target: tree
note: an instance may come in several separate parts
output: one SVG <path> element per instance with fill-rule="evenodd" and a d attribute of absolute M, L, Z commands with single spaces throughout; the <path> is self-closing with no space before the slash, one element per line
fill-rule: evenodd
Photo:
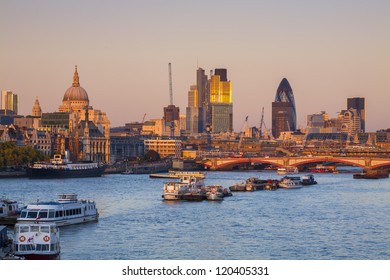
<path fill-rule="evenodd" d="M 151 162 L 158 161 L 160 160 L 160 156 L 159 153 L 153 150 L 149 150 L 144 156 L 144 161 Z"/>

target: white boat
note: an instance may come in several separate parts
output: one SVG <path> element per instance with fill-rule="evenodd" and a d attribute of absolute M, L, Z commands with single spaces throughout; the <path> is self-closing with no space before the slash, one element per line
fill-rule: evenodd
<path fill-rule="evenodd" d="M 0 224 L 5 225 L 13 225 L 16 223 L 17 219 L 17 215 L 20 211 L 20 207 L 17 201 L 12 200 L 4 198 L 0 200 Z"/>
<path fill-rule="evenodd" d="M 277 170 L 277 174 L 281 175 L 290 174 L 295 174 L 299 173 L 299 171 L 297 167 L 291 166 L 287 166 L 286 168 L 282 167 L 284 168 L 278 168 Z"/>
<path fill-rule="evenodd" d="M 204 180 L 201 178 L 190 176 L 181 176 L 179 182 L 168 182 L 164 183 L 164 192 L 162 196 L 165 200 L 195 200 L 196 196 L 194 195 L 204 187 Z"/>
<path fill-rule="evenodd" d="M 292 189 L 302 188 L 302 183 L 300 179 L 300 177 L 286 176 L 284 177 L 283 177 L 279 183 L 279 187 L 281 188 Z"/>
<path fill-rule="evenodd" d="M 64 194 L 58 194 L 58 202 L 39 202 L 27 205 L 27 207 L 21 211 L 20 217 L 17 219 L 18 223 L 29 223 L 37 221 L 42 222 L 53 222 L 60 226 L 89 222 L 98 220 L 98 213 L 95 202 L 90 200 L 77 200 L 77 194 L 71 193 L 66 193 Z"/>
<path fill-rule="evenodd" d="M 162 196 L 164 200 L 181 200 L 184 192 L 186 189 L 188 185 L 188 184 L 180 182 L 165 182 L 164 185 L 163 195 Z"/>
<path fill-rule="evenodd" d="M 207 200 L 214 201 L 220 201 L 224 200 L 224 195 L 222 186 L 216 185 L 212 186 L 207 186 L 206 189 L 206 196 Z"/>
<path fill-rule="evenodd" d="M 60 254 L 60 244 L 59 229 L 55 223 L 16 223 L 14 230 L 14 234 L 13 247 L 14 255 L 19 257 L 23 257 L 26 259 L 58 259 Z"/>

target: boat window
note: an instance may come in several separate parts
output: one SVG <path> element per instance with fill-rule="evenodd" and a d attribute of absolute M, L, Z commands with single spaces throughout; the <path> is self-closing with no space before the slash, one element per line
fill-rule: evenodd
<path fill-rule="evenodd" d="M 40 231 L 45 233 L 49 233 L 49 227 L 45 226 L 41 226 L 41 230 Z"/>
<path fill-rule="evenodd" d="M 76 213 L 76 209 L 72 209 L 72 215 L 75 215 Z"/>
<path fill-rule="evenodd" d="M 20 233 L 29 232 L 29 226 L 23 226 L 21 225 L 19 229 L 19 231 Z"/>
<path fill-rule="evenodd" d="M 36 250 L 39 251 L 49 251 L 49 244 L 37 244 L 36 246 Z"/>
<path fill-rule="evenodd" d="M 18 244 L 15 244 L 14 248 L 15 252 L 18 252 L 19 251 L 19 247 Z"/>
<path fill-rule="evenodd" d="M 39 213 L 39 217 L 42 218 L 47 218 L 48 217 L 48 213 L 47 210 L 40 210 Z"/>
<path fill-rule="evenodd" d="M 31 232 L 39 232 L 39 226 L 31 226 Z"/>
<path fill-rule="evenodd" d="M 55 216 L 55 210 L 49 210 L 49 218 L 54 218 Z"/>
<path fill-rule="evenodd" d="M 37 218 L 37 216 L 38 212 L 36 211 L 29 211 L 27 214 L 27 218 Z"/>
<path fill-rule="evenodd" d="M 3 207 L 0 207 L 0 214 L 1 214 L 5 213 L 3 211 Z"/>
<path fill-rule="evenodd" d="M 22 218 L 26 218 L 27 214 L 27 211 L 25 210 L 24 209 L 21 213 L 20 217 Z"/>

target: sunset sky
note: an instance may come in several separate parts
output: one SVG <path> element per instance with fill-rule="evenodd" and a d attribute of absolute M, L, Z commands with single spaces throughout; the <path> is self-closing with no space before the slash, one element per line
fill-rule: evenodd
<path fill-rule="evenodd" d="M 19 95 L 19 114 L 29 115 L 37 95 L 44 113 L 57 111 L 66 90 L 72 83 L 74 66 L 78 65 L 81 86 L 87 90 L 91 106 L 107 113 L 112 126 L 121 126 L 128 122 L 140 121 L 146 112 L 146 119 L 163 117 L 163 109 L 169 102 L 168 62 L 172 63 L 174 102 L 184 115 L 187 104 L 187 94 L 191 84 L 196 84 L 196 66 L 204 68 L 207 74 L 213 68 L 226 68 L 233 87 L 234 130 L 239 132 L 244 124 L 245 116 L 249 115 L 249 126 L 259 126 L 261 116 L 261 108 L 265 106 L 265 122 L 270 129 L 271 119 L 271 104 L 275 97 L 276 90 L 282 78 L 287 77 L 293 90 L 297 109 L 298 128 L 306 126 L 306 115 L 325 111 L 332 117 L 336 117 L 338 111 L 346 109 L 347 97 L 366 97 L 366 132 L 390 127 L 390 10 L 390 1 L 330 0 L 325 1 L 299 0 L 248 1 L 212 0 L 183 1 L 175 0 L 77 1 L 73 0 L 59 1 L 10 1 L 0 0 L 0 89 L 11 90 Z"/>

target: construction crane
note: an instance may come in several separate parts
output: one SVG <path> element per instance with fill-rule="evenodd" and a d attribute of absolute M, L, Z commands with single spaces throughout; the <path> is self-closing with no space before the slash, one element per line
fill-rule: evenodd
<path fill-rule="evenodd" d="M 261 116 L 260 126 L 259 130 L 260 136 L 259 138 L 261 139 L 263 138 L 263 134 L 262 129 L 264 121 L 264 107 L 262 107 L 262 111 Z"/>
<path fill-rule="evenodd" d="M 168 64 L 169 72 L 169 86 L 170 102 L 170 106 L 173 106 L 173 97 L 172 80 L 172 76 L 171 63 Z M 170 137 L 172 138 L 174 137 L 175 125 L 173 118 L 173 112 L 172 110 L 171 121 L 169 126 L 170 128 Z"/>
<path fill-rule="evenodd" d="M 246 128 L 247 130 L 248 123 L 247 125 L 248 121 L 248 116 L 246 116 L 244 125 L 242 130 L 240 134 L 240 137 L 238 147 L 238 152 L 240 152 L 243 139 L 245 132 Z"/>
<path fill-rule="evenodd" d="M 142 124 L 143 124 L 145 120 L 146 114 L 147 113 L 145 113 L 142 119 L 141 125 Z"/>

